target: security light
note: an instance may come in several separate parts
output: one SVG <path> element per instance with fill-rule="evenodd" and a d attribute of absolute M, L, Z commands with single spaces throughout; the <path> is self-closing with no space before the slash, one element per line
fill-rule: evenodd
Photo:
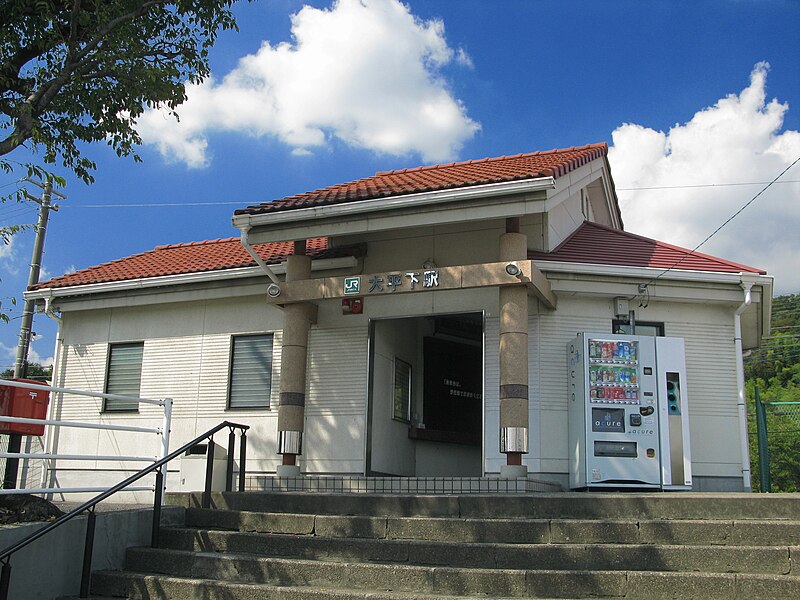
<path fill-rule="evenodd" d="M 515 277 L 519 277 L 522 272 L 520 268 L 517 264 L 512 262 L 506 265 L 505 269 L 508 274 Z"/>
<path fill-rule="evenodd" d="M 281 295 L 281 290 L 280 288 L 277 284 L 273 283 L 269 285 L 267 289 L 267 293 L 270 297 L 275 298 Z"/>

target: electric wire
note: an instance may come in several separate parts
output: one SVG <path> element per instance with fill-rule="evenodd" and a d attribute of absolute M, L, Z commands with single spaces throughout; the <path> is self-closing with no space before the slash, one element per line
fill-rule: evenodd
<path fill-rule="evenodd" d="M 229 205 L 238 206 L 247 205 L 247 202 L 239 201 L 209 201 L 207 202 L 140 202 L 85 204 L 72 204 L 60 206 L 60 208 L 71 209 L 95 209 L 118 208 L 141 208 L 215 206 L 224 206 Z M 750 182 L 728 183 L 699 184 L 664 186 L 617 188 L 616 191 L 642 191 L 666 189 L 681 189 L 759 185 L 771 185 L 775 183 L 800 183 L 800 180 L 790 180 L 778 181 L 774 180 L 770 182 Z"/>
<path fill-rule="evenodd" d="M 773 185 L 787 172 L 796 164 L 800 161 L 800 155 L 794 161 L 785 168 L 771 181 L 741 207 L 687 254 L 682 257 L 666 269 L 650 280 L 644 285 L 648 286 L 672 270 L 695 253 L 701 247 L 720 231 L 737 216 L 749 206 Z"/>
<path fill-rule="evenodd" d="M 102 204 L 93 204 L 77 205 L 73 204 L 65 205 L 59 205 L 59 208 L 75 209 L 78 208 L 89 208 L 93 209 L 104 208 L 141 208 L 182 207 L 205 206 L 217 206 L 230 205 L 241 206 L 247 203 L 239 201 L 221 201 L 219 202 L 183 202 L 155 203 L 151 202 L 145 203 Z"/>
<path fill-rule="evenodd" d="M 651 190 L 674 189 L 691 189 L 698 188 L 721 187 L 756 185 L 764 185 L 770 182 L 740 182 L 738 183 L 727 183 L 705 184 L 695 184 L 660 186 L 639 187 L 621 188 L 614 188 L 618 191 L 642 191 Z M 800 183 L 800 180 L 785 180 L 776 183 L 781 183 L 785 184 L 792 183 Z"/>
<path fill-rule="evenodd" d="M 748 366 L 757 364 L 772 363 L 780 362 L 785 360 L 794 359 L 800 356 L 800 350 L 796 350 L 788 353 L 781 354 L 767 358 L 760 358 L 757 360 L 751 360 L 749 356 L 745 361 L 746 365 Z"/>
<path fill-rule="evenodd" d="M 24 179 L 22 178 L 15 181 L 0 185 L 0 189 L 5 189 L 3 188 L 9 187 L 13 185 L 19 185 Z"/>

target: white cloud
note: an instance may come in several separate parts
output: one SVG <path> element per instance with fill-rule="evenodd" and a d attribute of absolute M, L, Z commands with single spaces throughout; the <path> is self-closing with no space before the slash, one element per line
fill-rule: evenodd
<path fill-rule="evenodd" d="M 53 356 L 47 357 L 42 357 L 33 347 L 33 343 L 37 340 L 42 339 L 43 336 L 36 336 L 31 342 L 28 353 L 28 362 L 41 364 L 43 366 L 48 367 L 52 365 L 54 360 Z M 0 341 L 0 356 L 4 356 L 6 358 L 0 360 L 0 362 L 3 366 L 3 371 L 8 364 L 12 369 L 16 359 L 16 346 L 12 347 L 4 344 Z"/>
<path fill-rule="evenodd" d="M 616 186 L 620 188 L 637 188 L 735 183 L 769 182 L 800 156 L 800 131 L 781 131 L 788 104 L 766 99 L 767 63 L 759 63 L 752 70 L 749 85 L 738 94 L 730 94 L 709 107 L 698 111 L 687 123 L 673 125 L 666 133 L 635 124 L 624 124 L 613 132 L 609 157 Z M 800 243 L 800 183 L 776 183 L 698 251 L 767 270 L 775 279 L 776 293 L 800 292 L 800 271 L 796 266 Z M 742 185 L 654 190 L 618 191 L 626 230 L 693 249 L 757 193 L 764 185 Z M 787 181 L 800 179 L 799 163 L 783 176 Z"/>
<path fill-rule="evenodd" d="M 0 242 L 0 269 L 9 275 L 14 276 L 18 275 L 20 272 L 20 263 L 18 260 L 18 256 L 17 249 L 15 245 L 15 237 L 13 236 L 8 238 L 8 243 Z"/>
<path fill-rule="evenodd" d="M 442 161 L 454 158 L 465 141 L 472 137 L 480 126 L 467 116 L 464 106 L 451 95 L 439 69 L 452 62 L 468 66 L 471 62 L 465 50 L 453 51 L 446 42 L 443 23 L 439 20 L 423 21 L 413 16 L 399 0 L 337 0 L 328 11 L 306 6 L 292 17 L 292 41 L 271 45 L 265 41 L 257 53 L 241 58 L 236 68 L 221 79 L 210 78 L 201 84 L 187 86 L 187 101 L 178 108 L 179 124 L 164 111 L 146 111 L 139 120 L 138 130 L 146 143 L 155 144 L 164 156 L 198 168 L 209 164 L 208 132 L 231 131 L 257 137 L 274 135 L 301 155 L 335 137 L 355 147 L 397 155 L 417 152 L 425 161 Z"/>
<path fill-rule="evenodd" d="M 13 244 L 14 240 L 13 237 L 9 237 L 7 243 L 0 241 L 0 259 L 7 259 L 12 255 L 13 251 Z"/>
<path fill-rule="evenodd" d="M 457 63 L 470 69 L 474 68 L 474 63 L 470 55 L 462 48 L 458 48 L 456 52 L 455 58 Z"/>

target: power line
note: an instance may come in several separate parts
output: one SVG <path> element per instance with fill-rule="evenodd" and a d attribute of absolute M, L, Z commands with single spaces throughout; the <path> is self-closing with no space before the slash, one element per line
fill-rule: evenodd
<path fill-rule="evenodd" d="M 17 185 L 22 182 L 24 178 L 22 178 L 15 181 L 6 184 L 0 185 L 0 189 L 1 189 L 12 186 L 13 185 Z"/>
<path fill-rule="evenodd" d="M 224 206 L 228 205 L 237 206 L 247 205 L 246 201 L 212 201 L 208 202 L 141 202 L 119 203 L 72 205 L 62 208 L 73 209 L 94 209 L 117 208 L 148 208 L 171 207 L 212 206 Z M 800 180 L 793 180 L 779 181 L 773 180 L 773 182 L 759 182 L 725 183 L 644 187 L 616 188 L 617 191 L 654 190 L 663 189 L 679 189 L 757 185 L 770 185 L 774 183 L 800 183 Z"/>
<path fill-rule="evenodd" d="M 771 182 L 743 182 L 739 183 L 725 183 L 703 184 L 671 185 L 642 187 L 616 188 L 616 191 L 640 191 L 651 190 L 674 189 L 689 189 L 698 188 L 721 187 L 756 185 L 765 185 Z M 777 183 L 789 184 L 787 183 L 800 183 L 800 180 L 786 180 Z"/>
<path fill-rule="evenodd" d="M 791 168 L 800 161 L 800 156 L 789 165 L 738 210 L 688 253 L 648 282 L 646 285 L 654 282 L 673 269 L 696 252 L 701 247 L 757 199 L 768 189 L 774 184 Z"/>
<path fill-rule="evenodd" d="M 746 366 L 767 363 L 774 363 L 790 359 L 794 359 L 800 356 L 800 351 L 770 358 L 767 359 L 751 360 L 746 360 Z"/>
<path fill-rule="evenodd" d="M 178 207 L 201 206 L 217 206 L 230 205 L 243 206 L 247 202 L 237 201 L 225 201 L 223 202 L 195 202 L 151 203 L 136 203 L 114 204 L 100 204 L 78 205 L 71 205 L 67 208 L 75 209 L 76 208 L 141 208 Z"/>

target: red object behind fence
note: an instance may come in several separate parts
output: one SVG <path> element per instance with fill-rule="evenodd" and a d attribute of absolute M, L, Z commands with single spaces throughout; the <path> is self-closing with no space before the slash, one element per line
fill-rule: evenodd
<path fill-rule="evenodd" d="M 49 391 L 0 385 L 0 414 L 4 416 L 33 419 L 46 419 L 50 395 Z M 7 433 L 36 436 L 44 435 L 44 425 L 21 423 L 0 422 L 0 433 Z M 9 381 L 38 385 L 42 384 L 38 381 L 22 379 L 10 379 Z"/>

